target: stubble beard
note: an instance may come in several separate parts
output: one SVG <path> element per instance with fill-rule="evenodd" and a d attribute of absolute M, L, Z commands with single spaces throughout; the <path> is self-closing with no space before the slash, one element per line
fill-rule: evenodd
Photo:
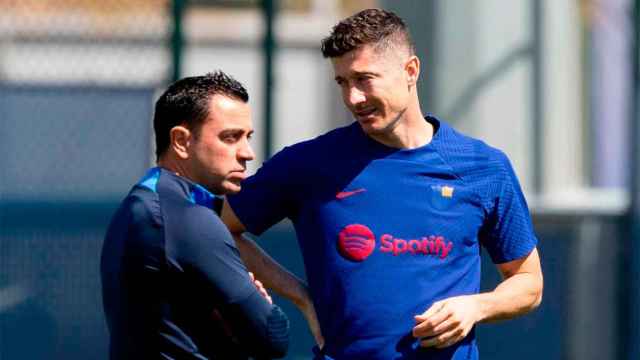
<path fill-rule="evenodd" d="M 402 120 L 403 116 L 407 109 L 406 107 L 399 112 L 398 113 L 393 120 L 389 122 L 386 126 L 379 130 L 371 129 L 370 134 L 370 135 L 375 136 L 379 136 L 386 137 L 392 134 L 394 130 L 400 122 Z"/>

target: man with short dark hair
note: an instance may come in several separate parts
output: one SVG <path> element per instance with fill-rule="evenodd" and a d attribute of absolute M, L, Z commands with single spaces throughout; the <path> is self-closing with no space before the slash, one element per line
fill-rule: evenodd
<path fill-rule="evenodd" d="M 435 117 L 423 115 L 417 92 L 420 65 L 404 22 L 392 12 L 369 8 L 340 22 L 322 43 L 323 56 L 331 59 L 343 102 L 357 120 L 350 125 L 333 130 L 317 138 L 287 147 L 265 163 L 257 173 L 243 182 L 243 191 L 227 197 L 221 216 L 234 235 L 248 267 L 262 276 L 267 286 L 291 298 L 305 298 L 295 291 L 297 280 L 284 273 L 250 241 L 239 235 L 246 230 L 258 235 L 285 217 L 293 221 L 305 263 L 309 287 L 324 339 L 320 358 L 347 359 L 478 359 L 478 353 L 473 328 L 476 323 L 510 318 L 526 313 L 539 305 L 542 294 L 542 276 L 531 219 L 517 179 L 506 155 L 482 142 L 463 135 Z M 480 245 L 485 247 L 504 279 L 493 291 L 480 293 Z M 316 332 L 317 343 L 322 344 L 322 337 Z"/>
<path fill-rule="evenodd" d="M 262 286 L 245 268 L 232 237 L 214 210 L 221 204 L 215 196 L 237 192 L 245 175 L 246 163 L 255 157 L 248 141 L 253 131 L 247 92 L 241 84 L 221 71 L 203 76 L 184 78 L 171 85 L 157 101 L 154 119 L 158 167 L 153 168 L 134 186 L 113 217 L 104 242 L 101 263 L 104 308 L 111 337 L 110 359 L 246 359 L 250 356 L 261 359 L 284 356 L 288 345 L 288 319 L 273 302 Z"/>

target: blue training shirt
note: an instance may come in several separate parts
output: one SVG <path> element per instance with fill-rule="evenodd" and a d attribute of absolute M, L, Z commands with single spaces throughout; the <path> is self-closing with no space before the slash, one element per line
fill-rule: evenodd
<path fill-rule="evenodd" d="M 433 302 L 453 296 L 478 293 L 480 284 L 480 245 L 484 246 L 495 263 L 503 263 L 529 255 L 537 243 L 526 203 L 512 167 L 504 154 L 480 141 L 464 136 L 434 117 L 426 117 L 435 129 L 433 140 L 427 145 L 414 149 L 397 149 L 388 147 L 369 138 L 357 123 L 331 131 L 317 138 L 285 148 L 262 166 L 255 175 L 245 181 L 239 194 L 227 197 L 233 210 L 249 231 L 258 235 L 283 218 L 290 218 L 294 225 L 303 257 L 308 281 L 326 343 L 322 353 L 334 359 L 477 359 L 478 355 L 474 331 L 459 343 L 442 350 L 419 348 L 419 341 L 411 336 L 415 315 L 423 313 Z"/>
<path fill-rule="evenodd" d="M 261 359 L 284 356 L 288 345 L 288 319 L 277 306 L 269 304 L 256 289 L 247 272 L 231 235 L 212 208 L 218 203 L 213 195 L 201 186 L 161 168 L 152 168 L 140 182 L 134 186 L 113 217 L 105 238 L 101 261 L 103 303 L 110 335 L 110 359 L 246 359 L 250 356 Z"/>

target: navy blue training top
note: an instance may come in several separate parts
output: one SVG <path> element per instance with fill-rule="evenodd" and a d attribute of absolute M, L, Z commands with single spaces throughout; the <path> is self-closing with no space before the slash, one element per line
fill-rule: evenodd
<path fill-rule="evenodd" d="M 250 279 L 231 235 L 213 209 L 216 198 L 201 186 L 161 168 L 153 168 L 130 192 L 116 212 L 108 229 L 102 251 L 101 268 L 104 308 L 110 333 L 110 359 L 238 359 L 283 357 L 287 349 L 289 328 L 287 316 L 276 306 L 269 304 L 259 293 Z"/>
<path fill-rule="evenodd" d="M 336 129 L 314 139 L 288 147 L 263 164 L 256 174 L 243 182 L 241 192 L 227 198 L 237 216 L 250 232 L 260 234 L 283 218 L 290 218 L 294 225 L 305 263 L 306 274 L 325 340 L 324 354 L 327 358 L 375 360 L 402 359 L 477 359 L 478 353 L 473 330 L 463 341 L 442 350 L 420 348 L 418 339 L 413 339 L 414 315 L 423 313 L 436 301 L 453 296 L 478 293 L 480 285 L 480 246 L 485 247 L 495 263 L 503 263 L 524 257 L 533 250 L 537 242 L 526 203 L 510 163 L 503 153 L 478 140 L 464 136 L 436 118 L 427 117 L 436 131 L 430 144 L 414 149 L 395 149 L 374 141 L 364 133 L 358 123 Z"/>

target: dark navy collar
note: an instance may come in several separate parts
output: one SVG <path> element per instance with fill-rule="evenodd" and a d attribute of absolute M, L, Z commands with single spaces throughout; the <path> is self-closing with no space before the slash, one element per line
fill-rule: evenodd
<path fill-rule="evenodd" d="M 212 193 L 202 186 L 187 180 L 189 184 L 190 191 L 189 195 L 192 202 L 199 205 L 214 209 L 216 200 L 218 197 Z"/>
<path fill-rule="evenodd" d="M 157 184 L 161 174 L 164 173 L 186 183 L 188 190 L 188 198 L 192 203 L 212 209 L 219 213 L 222 205 L 223 198 L 215 195 L 202 186 L 186 178 L 177 175 L 166 169 L 159 167 L 153 167 L 147 171 L 147 172 L 137 184 L 157 193 Z"/>

